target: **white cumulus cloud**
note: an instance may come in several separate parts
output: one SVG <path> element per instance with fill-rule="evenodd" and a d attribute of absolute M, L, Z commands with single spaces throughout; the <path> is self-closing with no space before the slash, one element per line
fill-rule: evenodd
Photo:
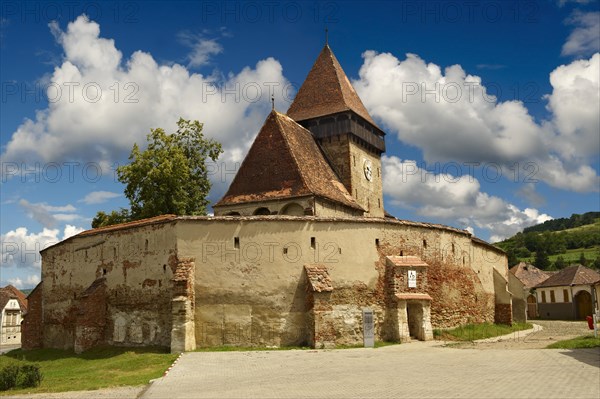
<path fill-rule="evenodd" d="M 352 82 L 371 114 L 402 141 L 420 148 L 428 162 L 449 161 L 491 163 L 500 165 L 506 172 L 516 164 L 524 167 L 531 163 L 536 169 L 534 178 L 558 188 L 580 192 L 597 191 L 600 181 L 596 172 L 589 164 L 589 159 L 600 151 L 597 144 L 600 102 L 598 95 L 597 55 L 586 61 L 576 61 L 571 65 L 558 68 L 550 75 L 554 90 L 547 98 L 555 119 L 538 125 L 520 100 L 500 102 L 488 93 L 480 77 L 468 74 L 459 64 L 442 69 L 439 65 L 426 62 L 417 55 L 408 54 L 403 61 L 388 53 L 379 54 L 373 51 L 363 53 L 364 62 L 359 72 L 359 79 Z M 569 98 L 579 96 L 571 107 Z M 581 138 L 583 142 L 561 145 Z"/>
<path fill-rule="evenodd" d="M 39 268 L 41 264 L 41 259 L 39 251 L 59 242 L 59 229 L 50 229 L 44 228 L 40 233 L 29 233 L 27 228 L 20 227 L 1 236 L 2 240 L 2 259 L 2 266 L 33 267 Z"/>
<path fill-rule="evenodd" d="M 198 34 L 194 34 L 188 31 L 184 31 L 179 33 L 179 40 L 185 45 L 191 48 L 191 50 L 187 57 L 188 61 L 188 67 L 200 67 L 207 64 L 212 56 L 223 52 L 223 48 L 220 43 L 218 43 L 217 39 L 210 39 Z"/>
<path fill-rule="evenodd" d="M 236 162 L 240 162 L 271 108 L 270 98 L 273 91 L 278 109 L 287 109 L 290 84 L 283 76 L 281 63 L 272 58 L 260 60 L 236 73 L 214 73 L 209 76 L 191 72 L 184 66 L 177 64 L 159 64 L 150 53 L 140 50 L 125 59 L 114 40 L 101 37 L 99 24 L 81 15 L 63 31 L 55 22 L 49 25 L 64 53 L 62 64 L 55 68 L 48 82 L 49 106 L 37 112 L 34 118 L 25 120 L 12 135 L 1 157 L 7 162 L 59 162 L 63 160 L 108 163 L 126 158 L 135 142 L 143 146 L 151 128 L 162 127 L 168 132 L 174 131 L 179 117 L 198 120 L 204 123 L 204 135 L 222 142 L 224 150 L 218 169 L 228 169 L 227 173 L 214 172 L 211 176 L 218 192 L 230 178 Z M 214 54 L 217 47 L 208 46 L 208 50 L 198 50 Z"/>
<path fill-rule="evenodd" d="M 76 208 L 70 204 L 63 206 L 53 206 L 46 203 L 31 203 L 24 199 L 20 199 L 18 203 L 19 205 L 29 217 L 35 220 L 47 228 L 52 228 L 60 222 L 68 222 L 81 219 L 80 215 L 76 214 Z"/>
<path fill-rule="evenodd" d="M 402 160 L 394 156 L 384 156 L 382 160 L 383 164 L 383 177 L 384 191 L 395 205 L 414 210 L 419 214 L 430 218 L 462 223 L 462 228 L 469 228 L 473 232 L 472 225 L 490 232 L 491 241 L 497 241 L 515 234 L 524 228 L 533 225 L 552 219 L 549 215 L 541 214 L 537 209 L 527 208 L 522 210 L 500 198 L 481 191 L 480 182 L 474 177 L 467 174 L 458 176 L 454 176 L 448 173 L 433 173 L 421 167 L 414 160 Z"/>
<path fill-rule="evenodd" d="M 596 52 L 600 51 L 600 12 L 582 12 L 576 9 L 567 20 L 568 24 L 577 26 L 571 33 L 562 48 L 562 55 L 587 56 Z"/>
<path fill-rule="evenodd" d="M 106 191 L 94 191 L 87 194 L 84 198 L 78 201 L 88 204 L 98 204 L 106 202 L 111 199 L 116 198 L 121 196 L 122 194 Z"/>
<path fill-rule="evenodd" d="M 64 229 L 62 239 L 64 240 L 81 232 L 85 230 L 84 228 L 79 227 L 67 224 Z"/>
<path fill-rule="evenodd" d="M 600 53 L 596 53 L 588 60 L 576 60 L 569 64 L 557 67 L 550 75 L 550 82 L 553 88 L 552 93 L 546 97 L 548 101 L 548 109 L 552 112 L 556 135 L 556 139 L 552 141 L 552 149 L 564 159 L 573 160 L 597 155 L 600 149 Z M 600 38 L 600 25 L 597 32 Z"/>
<path fill-rule="evenodd" d="M 1 246 L 1 267 L 38 268 L 41 266 L 41 257 L 39 253 L 42 250 L 76 234 L 77 234 L 85 229 L 67 224 L 63 230 L 62 238 L 59 229 L 52 229 L 44 228 L 40 233 L 30 232 L 26 227 L 20 227 L 10 231 L 0 236 Z"/>
<path fill-rule="evenodd" d="M 12 285 L 19 289 L 33 288 L 34 287 L 40 282 L 40 278 L 39 274 L 32 274 L 27 276 L 24 280 L 18 277 L 14 278 L 10 278 L 6 281 Z"/>

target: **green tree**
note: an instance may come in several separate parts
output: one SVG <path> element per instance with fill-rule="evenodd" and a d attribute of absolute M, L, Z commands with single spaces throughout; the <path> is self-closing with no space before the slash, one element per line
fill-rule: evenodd
<path fill-rule="evenodd" d="M 92 222 L 92 228 L 97 228 L 126 222 L 131 220 L 129 210 L 122 208 L 118 211 L 114 210 L 108 214 L 100 210 L 93 219 Z"/>
<path fill-rule="evenodd" d="M 582 253 L 581 251 L 579 259 L 579 263 L 584 266 L 587 266 L 588 262 L 583 251 Z"/>
<path fill-rule="evenodd" d="M 545 250 L 541 248 L 536 252 L 534 263 L 534 265 L 538 268 L 544 270 L 548 269 L 551 263 Z"/>
<path fill-rule="evenodd" d="M 509 268 L 519 263 L 519 260 L 513 248 L 508 248 L 510 249 L 506 250 L 508 260 L 508 264 Z"/>
<path fill-rule="evenodd" d="M 564 268 L 567 265 L 563 257 L 562 256 L 558 256 L 555 261 L 554 264 L 554 268 L 558 270 L 560 270 Z"/>
<path fill-rule="evenodd" d="M 109 215 L 99 211 L 94 220 L 98 227 L 131 220 L 136 220 L 165 214 L 188 215 L 205 215 L 207 206 L 209 202 L 206 198 L 211 188 L 206 162 L 209 158 L 215 162 L 223 151 L 220 143 L 212 139 L 206 139 L 202 133 L 203 126 L 200 122 L 181 119 L 177 122 L 178 130 L 172 134 L 167 134 L 162 128 L 152 129 L 147 137 L 148 145 L 146 150 L 141 151 L 136 142 L 129 157 L 130 163 L 117 168 L 118 180 L 125 185 L 125 195 L 130 203 L 130 210 L 113 211 Z"/>

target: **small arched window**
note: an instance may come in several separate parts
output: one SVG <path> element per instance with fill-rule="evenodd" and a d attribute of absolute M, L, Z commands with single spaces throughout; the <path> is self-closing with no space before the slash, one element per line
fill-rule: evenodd
<path fill-rule="evenodd" d="M 257 209 L 256 209 L 254 213 L 252 214 L 257 215 L 270 215 L 271 213 L 268 208 L 264 207 L 262 207 Z"/>

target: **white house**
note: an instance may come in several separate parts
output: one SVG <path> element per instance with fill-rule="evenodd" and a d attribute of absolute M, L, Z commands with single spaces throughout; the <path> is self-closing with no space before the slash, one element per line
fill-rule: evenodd
<path fill-rule="evenodd" d="M 25 295 L 20 291 L 11 285 L 0 289 L 0 344 L 5 345 L 16 345 L 21 344 L 21 322 L 23 318 L 23 314 L 27 311 L 27 301 Z"/>
<path fill-rule="evenodd" d="M 573 265 L 558 272 L 536 286 L 535 289 L 538 303 L 539 315 L 541 319 L 558 319 L 567 320 L 584 319 L 588 316 L 593 314 L 595 292 L 593 292 L 593 284 L 600 278 L 600 274 L 593 270 L 581 265 Z"/>

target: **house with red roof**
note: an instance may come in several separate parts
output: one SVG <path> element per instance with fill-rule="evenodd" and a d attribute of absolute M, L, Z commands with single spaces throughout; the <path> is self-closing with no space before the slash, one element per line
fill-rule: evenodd
<path fill-rule="evenodd" d="M 594 313 L 594 303 L 597 302 L 596 293 L 593 287 L 596 282 L 600 279 L 600 274 L 596 271 L 581 265 L 572 265 L 551 276 L 541 283 L 535 286 L 540 318 L 545 319 L 578 320 L 584 319 Z"/>
<path fill-rule="evenodd" d="M 534 319 L 538 317 L 538 302 L 533 288 L 542 283 L 550 277 L 552 273 L 537 268 L 533 265 L 525 262 L 521 262 L 509 269 L 509 290 L 513 296 L 513 320 L 525 322 L 528 319 Z"/>
<path fill-rule="evenodd" d="M 24 314 L 27 310 L 27 300 L 25 295 L 11 284 L 0 289 L 0 344 L 5 345 L 21 344 L 21 323 Z"/>

